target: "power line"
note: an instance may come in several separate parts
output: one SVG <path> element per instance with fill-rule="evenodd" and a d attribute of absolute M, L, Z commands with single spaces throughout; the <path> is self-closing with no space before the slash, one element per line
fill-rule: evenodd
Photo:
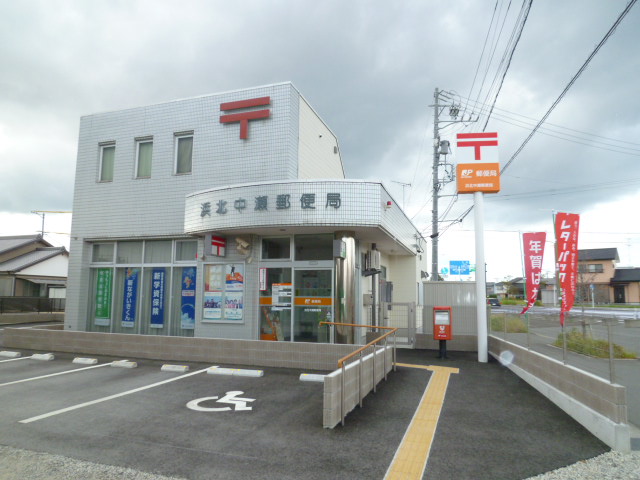
<path fill-rule="evenodd" d="M 604 44 L 613 33 L 621 21 L 635 4 L 638 0 L 631 0 L 612 26 L 592 52 L 574 76 L 548 110 L 529 135 L 501 170 L 501 174 L 507 169 L 519 154 L 562 99 L 571 87 L 586 68 L 590 62 Z M 459 220 L 461 222 L 472 211 L 473 205 L 463 213 Z"/>
<path fill-rule="evenodd" d="M 552 133 L 548 133 L 547 129 L 541 126 L 539 133 L 550 137 L 573 143 L 616 153 L 634 156 L 640 156 L 640 149 L 615 145 L 595 140 L 593 143 L 587 143 L 583 141 L 574 140 L 566 137 L 571 137 L 583 140 L 588 140 L 575 135 L 559 133 L 559 135 L 555 135 Z M 493 117 L 495 120 L 528 130 L 530 127 L 526 125 L 522 125 L 502 119 L 499 115 Z M 615 148 L 608 148 L 599 144 L 611 146 Z"/>
<path fill-rule="evenodd" d="M 521 37 L 521 35 L 527 20 L 533 0 L 528 0 L 524 13 L 524 17 L 518 28 L 517 36 L 513 45 L 510 51 L 508 61 L 505 68 L 500 81 L 500 84 L 496 92 L 490 109 L 488 114 L 484 125 L 482 131 L 485 131 L 489 120 L 505 79 L 506 75 L 508 71 L 514 54 L 517 46 Z M 525 8 L 525 4 L 523 2 L 523 8 Z"/>
<path fill-rule="evenodd" d="M 575 129 L 561 125 L 548 122 L 545 122 L 546 127 L 541 127 L 540 130 L 547 129 L 551 126 L 585 135 L 585 136 L 601 138 L 607 140 L 636 146 L 640 147 L 640 143 L 627 141 L 605 136 L 590 132 Z M 535 125 L 538 120 L 534 118 L 504 109 L 498 107 L 494 107 L 494 110 L 504 112 L 504 117 L 515 116 L 523 118 L 532 121 L 531 125 Z M 481 106 L 487 106 L 487 105 L 479 103 Z M 516 119 L 511 119 L 515 121 L 520 121 Z M 528 122 L 521 121 L 523 124 Z M 625 146 L 620 148 L 626 148 Z"/>
<path fill-rule="evenodd" d="M 498 0 L 495 2 L 494 9 L 491 20 L 485 39 L 480 58 L 478 62 L 472 83 L 472 85 L 469 92 L 468 97 L 471 97 L 480 68 L 489 37 L 497 10 L 498 4 Z M 467 103 L 464 108 L 465 112 L 468 104 L 469 98 L 467 98 Z M 480 88 L 479 94 L 481 90 Z"/>
<path fill-rule="evenodd" d="M 510 1 L 501 26 L 499 31 L 495 37 L 495 41 L 493 41 L 493 47 L 490 55 L 482 82 L 478 94 L 478 99 L 479 99 L 483 88 L 493 60 L 504 26 L 507 16 L 509 8 L 510 10 L 511 1 Z M 493 86 L 500 67 L 499 66 L 494 77 L 494 79 L 491 84 Z M 485 96 L 485 103 L 487 99 L 491 90 L 491 86 Z"/>
<path fill-rule="evenodd" d="M 510 200 L 514 199 L 533 198 L 540 196 L 554 196 L 572 193 L 578 193 L 588 191 L 592 191 L 600 189 L 613 188 L 636 183 L 640 183 L 640 178 L 636 179 L 633 179 L 584 185 L 564 188 L 562 190 L 554 189 L 541 191 L 537 191 L 500 195 L 496 195 L 489 198 L 486 200 L 493 201 Z"/>
<path fill-rule="evenodd" d="M 611 36 L 621 21 L 635 4 L 637 0 L 631 0 L 625 9 L 614 23 L 607 33 L 595 48 L 583 64 L 545 114 L 525 140 L 512 156 L 508 162 L 501 168 L 501 173 L 507 169 L 519 154 L 552 112 L 575 82 L 580 76 L 601 48 Z"/>

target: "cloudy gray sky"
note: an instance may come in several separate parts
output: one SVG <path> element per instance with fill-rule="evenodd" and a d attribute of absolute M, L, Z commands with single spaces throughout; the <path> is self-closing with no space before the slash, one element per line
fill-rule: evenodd
<path fill-rule="evenodd" d="M 405 208 L 418 227 L 430 235 L 430 194 L 433 130 L 433 96 L 435 87 L 453 92 L 467 115 L 479 115 L 479 122 L 442 128 L 441 136 L 454 142 L 457 131 L 480 131 L 487 117 L 477 102 L 492 103 L 490 90 L 523 6 L 522 0 L 380 1 L 307 0 L 203 1 L 0 1 L 0 170 L 3 180 L 0 195 L 1 234 L 32 233 L 40 229 L 40 220 L 30 210 L 71 210 L 79 119 L 82 115 L 291 80 L 338 137 L 348 178 L 382 179 L 400 204 L 404 190 L 395 181 L 412 184 L 404 189 Z M 556 108 L 541 131 L 526 146 L 504 174 L 501 194 L 485 197 L 488 279 L 520 274 L 518 231 L 551 230 L 552 210 L 583 214 L 580 248 L 618 247 L 623 263 L 640 266 L 640 161 L 640 98 L 637 87 L 640 70 L 640 7 L 634 7 Z M 628 0 L 534 0 L 486 131 L 500 132 L 500 161 L 507 162 L 626 7 Z M 451 260 L 473 260 L 473 214 L 448 228 L 441 239 L 441 265 Z M 458 196 L 443 220 L 457 219 L 473 203 L 470 197 Z M 48 231 L 68 232 L 68 214 L 47 216 Z M 444 212 L 455 197 L 441 198 L 439 211 Z M 51 235 L 51 242 L 65 244 L 64 235 Z M 442 193 L 453 194 L 453 183 Z"/>

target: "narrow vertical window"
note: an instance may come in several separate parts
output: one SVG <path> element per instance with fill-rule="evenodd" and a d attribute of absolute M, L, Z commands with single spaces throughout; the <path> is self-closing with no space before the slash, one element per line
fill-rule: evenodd
<path fill-rule="evenodd" d="M 193 139 L 193 135 L 182 135 L 180 136 L 176 136 L 175 163 L 176 166 L 175 171 L 176 174 L 188 174 L 192 172 L 192 161 Z"/>
<path fill-rule="evenodd" d="M 151 140 L 139 140 L 137 143 L 136 172 L 136 178 L 150 178 L 151 176 L 153 141 Z"/>
<path fill-rule="evenodd" d="M 115 149 L 115 145 L 111 144 L 112 145 L 102 145 L 100 148 L 100 172 L 99 181 L 104 182 L 109 182 L 113 181 L 114 169 Z"/>

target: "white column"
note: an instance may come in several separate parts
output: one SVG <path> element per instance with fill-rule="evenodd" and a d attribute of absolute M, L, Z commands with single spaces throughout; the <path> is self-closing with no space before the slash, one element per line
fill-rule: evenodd
<path fill-rule="evenodd" d="M 484 249 L 484 215 L 483 192 L 474 192 L 474 206 L 476 262 L 476 295 L 477 317 L 477 331 L 478 361 L 484 363 L 488 361 L 487 313 L 486 298 L 486 273 Z"/>

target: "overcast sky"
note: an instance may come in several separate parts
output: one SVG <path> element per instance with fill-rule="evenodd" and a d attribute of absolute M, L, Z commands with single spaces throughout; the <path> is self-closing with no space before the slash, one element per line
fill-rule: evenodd
<path fill-rule="evenodd" d="M 39 232 L 40 220 L 31 210 L 71 211 L 79 116 L 291 80 L 338 137 L 348 178 L 381 179 L 427 238 L 431 231 L 431 179 L 434 88 L 452 91 L 466 118 L 479 116 L 479 122 L 442 127 L 441 137 L 455 143 L 455 133 L 481 131 L 487 118 L 476 102 L 492 104 L 491 86 L 501 83 L 496 71 L 516 26 L 523 1 L 494 0 L 408 1 L 281 0 L 231 1 L 0 1 L 0 173 L 0 235 Z M 484 197 L 488 280 L 520 275 L 519 231 L 546 231 L 552 241 L 552 210 L 582 214 L 580 248 L 617 247 L 623 264 L 640 266 L 640 103 L 638 92 L 640 29 L 640 6 L 632 9 L 534 137 L 503 174 L 501 194 Z M 501 163 L 508 161 L 624 10 L 628 0 L 534 0 L 486 131 L 499 131 Z M 442 224 L 440 265 L 447 267 L 449 260 L 474 260 L 472 214 L 446 228 L 472 204 L 471 197 L 443 197 L 439 203 L 441 213 L 455 200 Z M 47 214 L 45 227 L 53 244 L 68 244 L 69 214 Z M 552 244 L 548 244 L 546 270 L 552 270 Z M 449 184 L 442 194 L 454 194 L 454 184 Z"/>

